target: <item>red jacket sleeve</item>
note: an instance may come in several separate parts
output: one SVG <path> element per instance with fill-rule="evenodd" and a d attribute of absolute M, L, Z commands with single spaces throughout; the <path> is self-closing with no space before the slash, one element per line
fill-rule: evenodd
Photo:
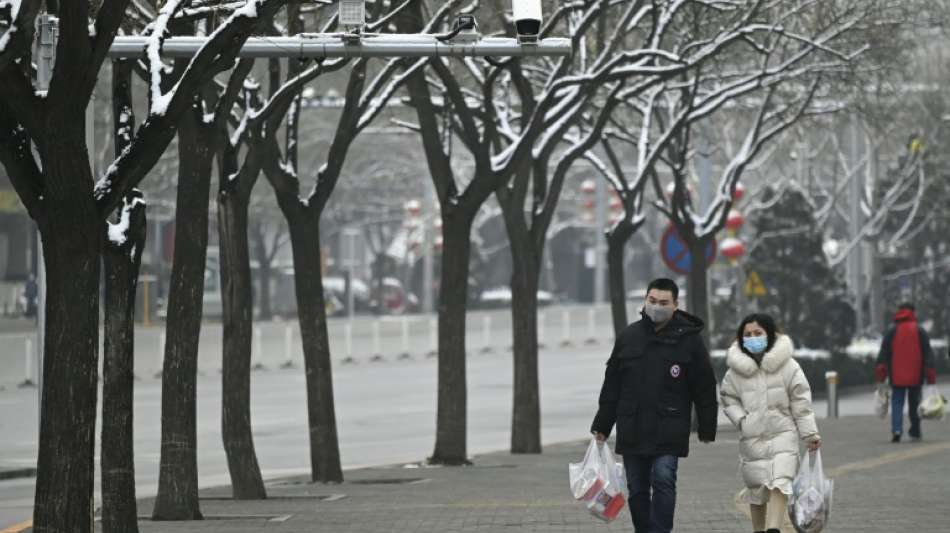
<path fill-rule="evenodd" d="M 927 384 L 936 384 L 936 378 L 937 376 L 936 369 L 932 367 L 927 367 L 926 372 Z"/>

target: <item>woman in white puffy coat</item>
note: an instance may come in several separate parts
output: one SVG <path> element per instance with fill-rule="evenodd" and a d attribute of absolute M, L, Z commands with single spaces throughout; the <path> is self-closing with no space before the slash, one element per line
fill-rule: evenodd
<path fill-rule="evenodd" d="M 811 450 L 817 450 L 821 443 L 812 407 L 810 386 L 800 366 L 793 358 L 794 347 L 791 340 L 778 332 L 774 320 L 768 315 L 754 314 L 745 318 L 739 326 L 736 341 L 729 349 L 727 355 L 728 370 L 722 382 L 721 398 L 726 416 L 739 429 L 740 472 L 746 487 L 742 492 L 742 499 L 751 505 L 754 532 L 779 533 L 786 511 L 788 496 L 792 494 L 792 483 L 799 466 L 799 442 L 804 441 Z"/>

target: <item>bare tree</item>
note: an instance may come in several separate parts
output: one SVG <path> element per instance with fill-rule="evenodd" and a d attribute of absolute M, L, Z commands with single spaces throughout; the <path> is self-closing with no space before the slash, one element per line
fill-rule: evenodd
<path fill-rule="evenodd" d="M 215 74 L 230 67 L 240 46 L 255 28 L 259 16 L 276 11 L 285 0 L 249 0 L 247 8 L 230 17 L 179 77 L 174 89 L 161 94 L 160 105 L 152 105 L 148 119 L 138 128 L 131 143 L 98 183 L 94 183 L 85 142 L 85 112 L 103 62 L 124 17 L 129 0 L 105 0 L 96 11 L 88 0 L 65 1 L 57 6 L 60 27 L 57 59 L 47 96 L 42 97 L 33 90 L 31 48 L 34 24 L 42 2 L 27 0 L 4 10 L 0 52 L 0 159 L 30 216 L 37 221 L 43 241 L 47 280 L 47 317 L 44 350 L 44 384 L 33 529 L 48 532 L 89 532 L 92 526 L 91 514 L 95 417 L 100 260 L 106 219 L 123 201 L 129 191 L 144 178 L 174 136 L 178 119 L 188 108 L 192 94 Z M 160 38 L 149 49 L 160 51 Z"/>
<path fill-rule="evenodd" d="M 311 477 L 314 482 L 338 482 L 342 480 L 333 397 L 331 365 L 321 267 L 320 218 L 341 175 L 346 156 L 354 140 L 380 112 L 404 81 L 405 75 L 396 76 L 404 60 L 396 59 L 388 61 L 371 80 L 367 79 L 369 58 L 361 58 L 352 62 L 345 91 L 345 103 L 325 161 L 316 173 L 316 183 L 308 194 L 302 195 L 297 171 L 298 159 L 299 92 L 303 84 L 324 72 L 340 69 L 350 63 L 346 59 L 318 63 L 300 72 L 297 64 L 288 72 L 288 79 L 269 99 L 261 113 L 269 115 L 262 139 L 267 150 L 263 170 L 276 195 L 278 205 L 288 224 L 294 265 L 297 306 L 306 368 L 311 468 Z M 389 26 L 395 16 L 415 2 L 410 2 L 388 5 L 379 2 L 370 14 L 375 21 L 366 26 L 370 32 Z M 285 147 L 278 144 L 277 127 L 286 116 Z M 412 72 L 423 64 L 422 59 L 409 64 L 408 71 Z M 337 19 L 331 18 L 327 26 L 333 28 Z"/>

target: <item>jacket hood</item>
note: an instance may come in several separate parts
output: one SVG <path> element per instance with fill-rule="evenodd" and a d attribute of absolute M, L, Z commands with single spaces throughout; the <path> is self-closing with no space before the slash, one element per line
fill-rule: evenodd
<path fill-rule="evenodd" d="M 761 369 L 768 373 L 775 373 L 791 359 L 795 348 L 790 338 L 785 335 L 778 335 L 772 348 L 762 357 Z M 755 374 L 759 368 L 754 359 L 741 350 L 737 342 L 732 344 L 727 353 L 727 366 L 744 377 L 749 377 Z"/>
<path fill-rule="evenodd" d="M 901 322 L 917 322 L 917 318 L 915 312 L 909 309 L 901 309 L 896 312 L 894 318 L 894 322 L 900 323 Z"/>
<path fill-rule="evenodd" d="M 677 338 L 696 333 L 700 333 L 704 328 L 704 323 L 700 318 L 681 310 L 677 309 L 671 319 L 661 331 L 661 334 L 665 337 L 673 337 Z M 652 330 L 655 329 L 655 325 L 651 319 L 641 310 L 642 322 Z"/>

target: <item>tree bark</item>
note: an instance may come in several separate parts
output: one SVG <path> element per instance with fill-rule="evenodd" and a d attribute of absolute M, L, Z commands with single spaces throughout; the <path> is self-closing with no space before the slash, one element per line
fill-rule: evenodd
<path fill-rule="evenodd" d="M 176 204 L 176 225 L 173 264 L 168 296 L 167 339 L 162 378 L 162 440 L 158 491 L 152 516 L 153 520 L 198 520 L 202 518 L 198 498 L 196 432 L 196 388 L 198 348 L 201 326 L 205 267 L 208 238 L 208 211 L 215 133 L 201 126 L 201 101 L 196 97 L 191 110 L 183 114 L 179 127 L 179 154 L 180 162 Z"/>
<path fill-rule="evenodd" d="M 319 229 L 319 212 L 308 206 L 299 205 L 299 200 L 294 198 L 298 205 L 286 208 L 295 272 L 295 283 L 299 322 L 304 355 L 307 395 L 310 443 L 311 477 L 313 482 L 338 483 L 343 481 L 336 425 L 329 340 L 322 280 Z"/>
<path fill-rule="evenodd" d="M 467 456 L 467 403 L 465 325 L 466 321 L 469 270 L 471 218 L 462 213 L 443 210 L 443 256 L 439 297 L 438 330 L 438 388 L 436 440 L 433 455 L 428 459 L 431 464 L 461 465 L 470 463 Z"/>
<path fill-rule="evenodd" d="M 105 227 L 92 196 L 92 178 L 84 140 L 84 117 L 80 112 L 77 117 L 66 114 L 48 121 L 43 160 L 45 186 L 43 200 L 43 215 L 37 220 L 42 238 L 46 275 L 46 315 L 40 429 L 33 525 L 33 531 L 47 533 L 90 533 L 93 529 L 94 438 L 97 398 L 99 292 L 101 249 Z"/>
<path fill-rule="evenodd" d="M 612 319 L 615 337 L 619 337 L 629 324 L 629 320 L 627 315 L 624 258 L 625 247 L 630 238 L 638 228 L 624 218 L 607 236 L 608 248 L 607 260 Z"/>
<path fill-rule="evenodd" d="M 541 453 L 541 421 L 538 364 L 538 327 L 537 323 L 538 303 L 537 295 L 540 263 L 530 242 L 516 242 L 513 238 L 511 244 L 513 264 L 513 274 L 511 282 L 512 299 L 513 349 L 514 388 L 511 445 L 511 453 Z"/>
<path fill-rule="evenodd" d="M 133 434 L 134 346 L 134 320 L 137 280 L 146 238 L 146 220 L 144 203 L 131 206 L 130 221 L 125 242 L 120 244 L 108 240 L 104 246 L 103 261 L 105 273 L 104 297 L 105 301 L 102 426 L 101 431 L 102 533 L 138 533 L 134 467 Z"/>
<path fill-rule="evenodd" d="M 222 163 L 221 188 L 218 197 L 218 222 L 220 253 L 220 272 L 223 319 L 222 393 L 222 434 L 232 486 L 232 497 L 237 500 L 266 499 L 266 491 L 255 451 L 251 423 L 250 392 L 252 349 L 252 312 L 253 308 L 248 233 L 248 189 L 227 180 L 233 172 Z"/>
<path fill-rule="evenodd" d="M 709 266 L 706 256 L 706 250 L 710 243 L 710 239 L 692 239 L 686 238 L 690 254 L 690 270 L 688 278 L 688 303 L 687 310 L 692 314 L 702 319 L 706 324 L 702 332 L 703 341 L 709 347 L 711 325 L 709 314 L 708 289 L 707 273 Z M 687 235 L 686 231 L 681 231 L 679 235 Z"/>

